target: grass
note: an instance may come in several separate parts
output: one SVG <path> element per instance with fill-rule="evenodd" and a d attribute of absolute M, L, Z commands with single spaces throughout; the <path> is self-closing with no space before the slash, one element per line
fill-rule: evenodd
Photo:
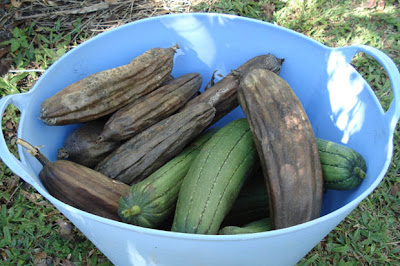
<path fill-rule="evenodd" d="M 302 33 L 328 46 L 337 47 L 353 44 L 366 44 L 377 48 L 387 53 L 400 67 L 400 14 L 398 1 L 385 0 L 385 9 L 381 10 L 377 8 L 370 9 L 362 8 L 363 1 L 337 0 L 248 1 L 230 0 L 222 0 L 211 3 L 200 3 L 193 11 L 229 13 L 268 21 Z M 79 265 L 111 264 L 76 228 L 68 226 L 68 221 L 42 197 L 33 189 L 12 173 L 5 165 L 1 163 L 0 186 L 0 261 L 1 265 L 20 265 L 46 263 L 54 265 L 72 263 Z M 367 198 L 305 257 L 297 265 L 398 265 L 400 261 L 400 145 L 399 126 L 395 132 L 393 161 L 384 179 L 375 191 Z M 12 40 L 2 43 L 2 46 L 11 46 L 12 69 L 33 69 L 38 70 L 31 72 L 9 73 L 0 78 L 0 96 L 28 91 L 39 77 L 41 73 L 63 54 L 81 42 L 93 37 L 80 31 L 80 22 L 76 21 L 75 30 L 66 35 L 62 33 L 57 22 L 54 28 L 38 28 L 33 24 L 23 28 L 14 28 Z M 363 54 L 359 54 L 351 61 L 372 87 L 386 110 L 393 98 L 387 74 L 375 60 Z M 10 106 L 3 117 L 2 128 L 11 150 L 15 152 L 14 138 L 19 114 L 17 109 Z M 272 6 L 274 10 L 270 16 Z"/>

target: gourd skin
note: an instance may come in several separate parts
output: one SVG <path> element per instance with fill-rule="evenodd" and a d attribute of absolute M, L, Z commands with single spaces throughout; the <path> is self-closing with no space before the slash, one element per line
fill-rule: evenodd
<path fill-rule="evenodd" d="M 220 235 L 229 235 L 240 234 L 257 233 L 271 230 L 272 228 L 272 224 L 270 218 L 266 217 L 249 223 L 243 226 L 226 226 L 220 229 L 218 233 Z"/>
<path fill-rule="evenodd" d="M 191 98 L 200 89 L 202 81 L 201 75 L 197 73 L 189 73 L 165 83 L 147 95 L 121 108 L 113 114 L 107 121 L 97 141 L 101 142 L 109 140 L 118 141 L 122 141 L 127 140 L 138 134 L 149 127 L 166 118 L 173 114 Z"/>
<path fill-rule="evenodd" d="M 241 79 L 238 94 L 238 100 L 249 122 L 254 138 L 266 182 L 269 198 L 270 215 L 275 229 L 285 228 L 309 221 L 319 217 L 322 204 L 323 183 L 322 172 L 315 136 L 303 106 L 289 85 L 279 76 L 271 71 L 263 69 L 257 69 L 247 72 Z"/>
<path fill-rule="evenodd" d="M 142 97 L 154 90 L 170 77 L 173 65 L 173 61 L 175 52 L 178 46 L 168 48 L 153 48 L 136 57 L 128 64 L 105 70 L 95 73 L 72 84 L 66 87 L 54 95 L 48 98 L 41 103 L 40 114 L 40 119 L 45 123 L 49 125 L 57 125 L 76 124 L 91 121 L 110 114 L 133 101 Z"/>
<path fill-rule="evenodd" d="M 196 158 L 201 148 L 211 137 L 217 131 L 215 129 L 205 132 L 189 145 L 177 156 L 168 162 L 144 180 L 131 186 L 129 193 L 122 196 L 119 202 L 118 214 L 124 222 L 150 228 L 156 228 L 173 213 L 182 181 L 194 159 Z"/>
<path fill-rule="evenodd" d="M 334 142 L 321 139 L 317 139 L 317 143 L 318 147 L 324 181 L 324 185 L 325 189 L 344 190 L 350 190 L 359 186 L 366 176 L 367 167 L 364 158 L 355 150 L 343 145 Z"/>
<path fill-rule="evenodd" d="M 130 185 L 137 183 L 146 178 L 167 162 L 179 154 L 187 144 L 194 140 L 199 134 L 207 128 L 213 119 L 215 114 L 215 109 L 208 104 L 201 103 L 174 114 L 150 127 L 130 139 L 120 146 L 100 162 L 94 169 L 113 179 L 115 179 Z"/>
<path fill-rule="evenodd" d="M 232 121 L 219 130 L 207 143 L 201 150 L 196 159 L 190 168 L 182 183 L 179 195 L 172 227 L 171 231 L 199 234 L 217 234 L 220 226 L 225 216 L 231 208 L 236 199 L 247 176 L 254 166 L 257 159 L 257 155 L 249 126 L 245 118 Z"/>

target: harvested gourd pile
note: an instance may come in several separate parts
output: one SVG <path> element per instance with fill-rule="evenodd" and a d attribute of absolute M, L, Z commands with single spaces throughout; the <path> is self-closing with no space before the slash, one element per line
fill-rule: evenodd
<path fill-rule="evenodd" d="M 21 139 L 16 142 L 24 147 L 44 165 L 39 176 L 43 184 L 51 195 L 69 205 L 102 217 L 144 227 L 193 234 L 236 234 L 255 233 L 289 227 L 315 219 L 320 216 L 323 194 L 327 189 L 348 190 L 359 186 L 366 175 L 366 163 L 359 153 L 343 145 L 316 137 L 303 107 L 290 86 L 279 75 L 283 60 L 269 53 L 252 58 L 201 93 L 202 78 L 199 73 L 190 73 L 177 77 L 171 77 L 174 61 L 174 55 L 179 45 L 168 48 L 152 48 L 132 60 L 129 64 L 95 73 L 66 87 L 41 103 L 40 119 L 49 126 L 82 124 L 67 137 L 58 151 L 58 159 L 52 163 L 34 146 Z M 219 129 L 212 125 L 236 108 L 243 109 L 244 117 L 233 120 Z"/>

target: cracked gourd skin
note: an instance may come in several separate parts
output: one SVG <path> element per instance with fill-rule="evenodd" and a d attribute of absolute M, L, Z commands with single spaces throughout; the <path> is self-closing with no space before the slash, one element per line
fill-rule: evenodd
<path fill-rule="evenodd" d="M 342 190 L 348 190 L 353 189 L 360 185 L 366 176 L 367 167 L 364 158 L 356 151 L 346 146 L 330 141 L 318 138 L 316 139 L 322 170 L 323 180 L 325 189 Z M 263 177 L 256 175 L 249 180 L 243 187 L 232 209 L 224 219 L 223 226 L 240 226 L 246 223 L 269 216 L 268 195 Z"/>
<path fill-rule="evenodd" d="M 95 167 L 96 170 L 111 178 L 125 183 L 131 185 L 140 181 L 147 177 L 168 161 L 179 154 L 186 145 L 200 134 L 205 129 L 208 127 L 214 117 L 215 111 L 214 107 L 204 103 L 199 104 L 170 116 L 145 130 L 127 141 L 110 154 Z"/>
<path fill-rule="evenodd" d="M 99 137 L 99 142 L 108 141 L 106 140 L 121 141 L 126 140 L 136 135 L 147 128 L 166 118 L 174 113 L 181 107 L 200 89 L 202 81 L 201 75 L 197 73 L 190 73 L 181 76 L 168 82 L 137 101 L 131 103 L 112 114 L 105 124 L 104 128 Z"/>
<path fill-rule="evenodd" d="M 359 186 L 366 176 L 367 167 L 364 158 L 356 151 L 346 146 L 334 142 L 321 139 L 317 139 L 317 142 L 322 169 L 325 189 L 344 190 L 349 190 Z"/>
<path fill-rule="evenodd" d="M 123 142 L 115 141 L 105 141 L 100 143 L 96 141 L 103 128 L 105 123 L 105 122 L 102 118 L 98 120 L 92 121 L 84 124 L 69 134 L 65 139 L 63 147 L 59 149 L 57 159 L 66 159 L 88 167 L 93 168 L 110 153 L 120 146 Z"/>
<path fill-rule="evenodd" d="M 178 46 L 168 48 L 154 48 L 150 49 L 133 59 L 129 64 L 101 71 L 93 74 L 68 86 L 49 98 L 42 102 L 40 109 L 40 119 L 45 123 L 49 125 L 61 125 L 82 123 L 96 119 L 110 114 L 133 101 L 142 97 L 155 89 L 163 83 L 163 81 L 169 79 L 172 70 L 174 54 Z"/>
<path fill-rule="evenodd" d="M 299 100 L 291 88 L 283 79 L 273 72 L 262 69 L 256 69 L 249 72 L 241 78 L 238 94 L 238 100 L 249 122 L 257 149 L 266 183 L 269 199 L 270 215 L 275 229 L 285 228 L 306 222 L 319 217 L 322 203 L 323 185 L 322 171 L 315 136 L 307 116 Z"/>
<path fill-rule="evenodd" d="M 257 158 L 257 154 L 251 132 L 247 120 L 243 118 L 232 121 L 219 130 L 206 144 L 201 150 L 189 170 L 182 183 L 175 212 L 172 231 L 197 234 L 217 234 L 220 226 L 226 214 L 230 210 L 238 195 L 245 180 L 255 164 Z"/>
<path fill-rule="evenodd" d="M 131 186 L 129 192 L 120 198 L 118 213 L 123 222 L 150 228 L 155 228 L 163 222 L 173 213 L 179 192 L 182 181 L 193 161 L 199 153 L 201 147 L 215 134 L 215 130 L 209 130 L 201 135 L 189 145 L 177 156 L 168 162 L 144 180 Z"/>
<path fill-rule="evenodd" d="M 196 104 L 200 102 L 204 102 L 210 104 L 216 108 L 216 114 L 212 124 L 216 122 L 234 109 L 239 105 L 237 98 L 237 91 L 239 84 L 239 77 L 248 71 L 260 68 L 267 69 L 279 74 L 281 66 L 284 60 L 276 58 L 273 54 L 266 54 L 253 57 L 219 81 L 214 84 L 212 83 L 210 88 L 207 89 L 199 95 L 188 102 L 184 107 L 185 108 Z"/>

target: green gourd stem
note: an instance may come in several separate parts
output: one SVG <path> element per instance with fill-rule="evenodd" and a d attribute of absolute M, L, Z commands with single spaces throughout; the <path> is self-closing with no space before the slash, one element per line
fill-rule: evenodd
<path fill-rule="evenodd" d="M 364 179 L 366 176 L 365 170 L 364 172 L 360 167 L 355 167 L 354 171 L 357 176 L 362 179 Z"/>
<path fill-rule="evenodd" d="M 122 211 L 121 214 L 121 215 L 125 217 L 129 217 L 137 215 L 141 213 L 141 208 L 137 205 L 135 205 L 130 208 Z"/>

